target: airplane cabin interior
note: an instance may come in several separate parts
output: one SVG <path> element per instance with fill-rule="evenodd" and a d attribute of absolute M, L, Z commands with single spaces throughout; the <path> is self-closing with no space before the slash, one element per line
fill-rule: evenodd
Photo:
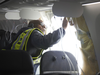
<path fill-rule="evenodd" d="M 0 0 L 0 60 L 1 58 L 0 65 L 0 74 L 21 75 L 25 74 L 26 75 L 100 75 L 100 57 L 99 59 L 100 53 L 100 40 L 99 42 L 100 36 L 100 0 Z M 46 27 L 46 34 L 52 33 L 54 31 L 61 27 L 64 18 L 65 16 L 68 22 L 68 26 L 66 30 L 65 31 L 66 33 L 62 40 L 58 42 L 58 43 L 44 51 L 40 60 L 40 64 L 37 69 L 35 74 L 34 71 L 34 64 L 35 64 L 30 54 L 29 55 L 26 51 L 20 50 L 3 49 L 7 46 L 14 40 L 19 30 L 24 27 L 27 27 L 29 22 L 32 20 L 42 20 Z M 58 31 L 61 32 L 63 31 Z M 63 36 L 62 34 L 61 37 Z"/>

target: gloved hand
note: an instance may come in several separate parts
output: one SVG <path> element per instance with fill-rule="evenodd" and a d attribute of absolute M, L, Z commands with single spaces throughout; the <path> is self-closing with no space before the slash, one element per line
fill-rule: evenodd
<path fill-rule="evenodd" d="M 68 21 L 67 21 L 66 17 L 64 17 L 62 25 L 63 29 L 66 29 L 68 25 Z"/>

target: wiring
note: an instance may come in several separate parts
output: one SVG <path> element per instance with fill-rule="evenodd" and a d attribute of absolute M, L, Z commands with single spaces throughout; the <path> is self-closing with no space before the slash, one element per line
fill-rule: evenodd
<path fill-rule="evenodd" d="M 75 68 L 72 62 L 66 53 L 63 51 L 63 52 L 65 56 L 68 61 L 70 68 L 70 73 L 72 71 L 71 66 L 71 64 L 74 71 L 75 73 Z M 63 27 L 60 32 L 61 38 L 61 44 L 62 50 L 64 50 L 62 44 L 63 31 Z"/>
<path fill-rule="evenodd" d="M 61 36 L 61 40 L 62 38 L 63 34 L 63 30 L 62 29 L 60 30 L 59 28 L 59 30 Z M 67 59 L 70 69 L 71 72 L 71 65 L 69 61 L 69 59 Z M 66 57 L 65 51 L 64 54 Z M 63 51 L 63 46 L 62 49 Z M 61 42 L 62 42 L 63 41 L 61 41 Z M 61 45 L 62 47 L 62 44 Z"/>
<path fill-rule="evenodd" d="M 71 65 L 75 73 L 75 68 L 72 62 L 66 53 L 63 51 L 64 55 L 65 55 L 67 60 L 68 60 L 68 62 L 70 69 L 70 73 L 72 69 L 71 70 Z M 63 33 L 63 27 L 60 31 L 60 28 L 59 30 L 61 37 L 61 46 L 62 50 L 64 50 L 63 47 L 62 43 L 63 45 L 62 41 Z M 80 68 L 83 74 L 84 75 L 85 75 L 84 71 Z M 77 64 L 78 66 L 78 61 Z M 79 74 L 79 69 L 78 72 Z M 61 18 L 61 20 L 62 20 L 62 19 Z M 77 74 L 76 73 L 76 75 L 77 75 Z"/>
<path fill-rule="evenodd" d="M 75 73 L 75 68 L 72 62 L 66 53 L 64 51 L 63 52 L 68 62 L 70 69 L 70 74 L 72 70 L 71 67 L 71 65 Z M 59 29 L 59 30 L 61 37 L 61 45 L 62 51 L 63 49 L 62 42 L 63 32 L 63 28 Z M 58 23 L 57 21 L 56 23 Z M 55 19 L 56 21 L 56 18 Z M 62 20 L 62 19 L 61 18 L 61 20 Z M 76 73 L 76 75 L 77 75 L 77 74 Z"/>
<path fill-rule="evenodd" d="M 26 22 L 22 23 L 24 24 L 20 24 L 16 25 L 15 30 L 20 26 L 22 26 L 23 29 L 23 25 L 24 26 Z"/>
<path fill-rule="evenodd" d="M 16 28 L 15 26 L 15 22 L 13 22 L 13 26 L 10 32 L 10 36 L 9 43 L 13 42 L 12 41 L 12 34 L 14 30 L 15 30 L 20 26 L 22 26 L 22 29 L 26 22 L 27 24 L 27 21 L 26 21 L 22 24 L 20 24 L 16 25 Z"/>
<path fill-rule="evenodd" d="M 14 27 L 15 23 L 16 22 L 13 22 L 13 26 L 11 31 L 10 32 L 10 36 L 9 43 L 13 42 L 12 41 L 12 33 L 14 29 L 15 25 Z"/>
<path fill-rule="evenodd" d="M 77 66 L 79 66 L 77 61 L 76 65 L 75 65 L 74 65 L 72 61 L 69 57 L 65 52 L 63 48 L 63 43 L 62 42 L 63 38 L 62 40 L 64 34 L 63 33 L 63 28 L 60 28 L 59 31 L 61 38 L 61 49 L 63 52 L 65 57 L 68 62 L 70 72 L 70 74 L 78 75 L 79 75 L 79 69 L 80 68 L 82 72 L 83 74 L 84 75 L 85 75 L 84 71 L 83 71 L 80 66 L 78 69 L 78 67 L 77 67 L 78 71 L 77 69 L 77 74 L 75 70 L 76 68 L 75 66 Z M 57 21 L 56 16 L 54 16 L 55 24 L 56 22 L 57 27 L 60 27 L 57 25 L 61 24 Z M 64 18 L 61 18 L 61 22 L 62 20 Z M 71 30 L 71 29 L 70 28 L 70 30 Z M 73 37 L 73 36 L 72 35 L 72 37 Z M 76 50 L 76 52 L 77 52 L 77 51 Z M 73 73 L 73 71 L 74 71 L 74 72 Z M 75 73 L 75 74 L 74 74 L 74 73 Z"/>

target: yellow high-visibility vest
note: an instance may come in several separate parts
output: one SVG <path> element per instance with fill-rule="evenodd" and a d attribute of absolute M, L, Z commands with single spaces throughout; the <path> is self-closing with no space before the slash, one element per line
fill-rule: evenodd
<path fill-rule="evenodd" d="M 14 50 L 23 50 L 23 48 L 26 52 L 27 50 L 27 44 L 30 36 L 33 31 L 34 30 L 38 30 L 39 31 L 44 35 L 42 31 L 41 30 L 37 28 L 32 28 L 34 29 L 30 29 L 26 30 L 19 35 L 17 39 L 16 39 L 12 45 L 11 49 Z M 43 48 L 40 53 L 37 57 L 31 57 L 36 60 L 36 59 L 40 57 L 43 51 Z"/>

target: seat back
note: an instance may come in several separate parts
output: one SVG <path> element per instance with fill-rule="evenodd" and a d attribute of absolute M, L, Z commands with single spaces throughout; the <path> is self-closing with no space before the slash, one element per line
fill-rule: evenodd
<path fill-rule="evenodd" d="M 0 49 L 4 48 L 6 45 L 5 32 L 7 31 L 1 30 L 0 31 Z"/>
<path fill-rule="evenodd" d="M 54 75 L 52 74 L 57 75 L 79 75 L 78 71 L 77 62 L 75 58 L 72 54 L 68 52 L 56 51 L 49 51 L 45 53 L 44 53 L 41 59 L 40 68 L 40 74 L 43 75 Z"/>
<path fill-rule="evenodd" d="M 34 74 L 33 67 L 33 61 L 31 57 L 27 52 L 20 50 L 8 50 L 2 51 L 1 49 L 0 54 L 0 74 Z"/>

